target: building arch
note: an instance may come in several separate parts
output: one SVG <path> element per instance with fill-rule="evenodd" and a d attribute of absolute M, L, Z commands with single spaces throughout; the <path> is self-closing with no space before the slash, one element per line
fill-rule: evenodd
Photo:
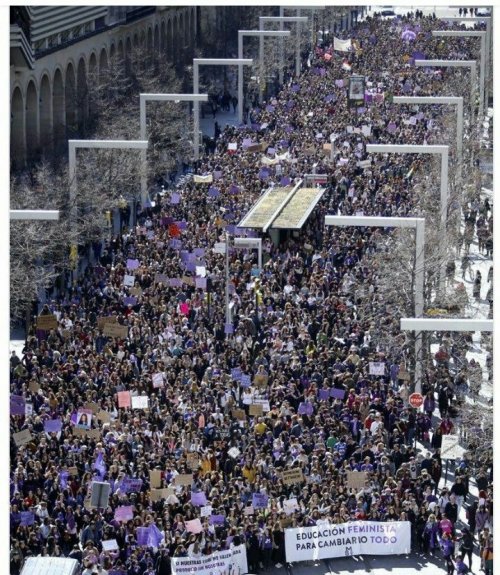
<path fill-rule="evenodd" d="M 123 66 L 125 62 L 125 56 L 123 40 L 121 38 L 118 43 L 118 54 L 119 64 L 120 62 Z"/>
<path fill-rule="evenodd" d="M 113 43 L 110 48 L 110 62 L 112 62 L 113 63 L 116 57 L 116 48 L 115 43 Z"/>
<path fill-rule="evenodd" d="M 165 21 L 163 20 L 162 19 L 161 26 L 160 49 L 162 54 L 166 53 L 169 49 L 167 43 L 167 38 Z"/>
<path fill-rule="evenodd" d="M 160 44 L 159 29 L 158 25 L 155 25 L 154 32 L 154 41 L 153 43 L 154 47 L 154 51 L 157 55 L 160 49 Z"/>
<path fill-rule="evenodd" d="M 17 169 L 24 167 L 25 163 L 25 110 L 24 101 L 21 89 L 18 85 L 13 91 L 11 105 L 11 162 L 13 167 Z"/>
<path fill-rule="evenodd" d="M 109 69 L 107 51 L 104 46 L 101 50 L 99 58 L 99 82 L 101 85 L 106 82 Z"/>
<path fill-rule="evenodd" d="M 76 94 L 76 81 L 73 63 L 71 61 L 67 64 L 66 71 L 65 84 L 66 132 L 68 138 L 73 137 L 77 131 L 77 117 Z"/>
<path fill-rule="evenodd" d="M 173 24 L 171 18 L 168 22 L 168 33 L 167 37 L 168 41 L 167 46 L 167 56 L 169 61 L 173 62 L 174 60 L 174 50 L 173 29 Z"/>
<path fill-rule="evenodd" d="M 126 39 L 125 48 L 125 68 L 127 73 L 129 72 L 131 68 L 132 48 L 132 44 L 130 36 L 129 35 Z"/>
<path fill-rule="evenodd" d="M 40 124 L 40 143 L 42 151 L 48 151 L 52 146 L 53 141 L 52 134 L 53 129 L 52 118 L 52 96 L 50 80 L 48 72 L 45 72 L 42 77 L 40 85 L 40 108 L 39 112 Z"/>
<path fill-rule="evenodd" d="M 150 57 L 153 53 L 153 31 L 151 27 L 148 28 L 147 37 L 147 52 Z"/>
<path fill-rule="evenodd" d="M 26 145 L 27 159 L 28 161 L 35 160 L 38 152 L 39 142 L 39 112 L 38 91 L 34 80 L 33 79 L 29 81 L 26 92 L 26 117 L 25 121 L 26 125 Z"/>
<path fill-rule="evenodd" d="M 77 105 L 78 127 L 78 133 L 80 137 L 86 134 L 89 114 L 89 95 L 87 79 L 86 63 L 83 55 L 78 62 L 77 75 Z"/>
<path fill-rule="evenodd" d="M 54 145 L 54 150 L 57 154 L 62 148 L 65 136 L 65 94 L 62 70 L 58 67 L 54 74 L 52 94 L 53 125 Z"/>

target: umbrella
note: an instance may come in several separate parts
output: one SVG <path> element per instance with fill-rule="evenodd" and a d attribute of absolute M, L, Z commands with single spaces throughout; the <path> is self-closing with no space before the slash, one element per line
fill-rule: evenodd
<path fill-rule="evenodd" d="M 402 32 L 401 38 L 404 40 L 410 41 L 416 39 L 416 33 L 410 30 L 406 30 Z"/>

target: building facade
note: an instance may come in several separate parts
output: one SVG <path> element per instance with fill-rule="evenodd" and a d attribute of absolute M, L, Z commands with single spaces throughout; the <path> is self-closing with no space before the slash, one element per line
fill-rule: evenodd
<path fill-rule="evenodd" d="M 37 6 L 23 7 L 11 7 L 10 22 L 10 50 L 11 162 L 14 169 L 22 169 L 30 159 L 40 157 L 42 152 L 51 152 L 63 149 L 68 139 L 79 135 L 89 112 L 87 89 L 90 76 L 106 74 L 110 59 L 117 55 L 127 62 L 133 49 L 140 48 L 150 55 L 164 56 L 170 63 L 188 62 L 197 36 L 197 7 L 129 6 Z"/>

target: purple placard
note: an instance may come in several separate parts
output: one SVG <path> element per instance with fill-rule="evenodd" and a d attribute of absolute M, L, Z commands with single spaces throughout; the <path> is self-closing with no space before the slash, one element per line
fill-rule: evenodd
<path fill-rule="evenodd" d="M 335 85 L 340 88 L 344 87 L 344 80 L 342 79 L 337 79 L 339 80 L 335 80 Z"/>
<path fill-rule="evenodd" d="M 176 239 L 175 238 L 169 240 L 169 247 L 173 249 L 179 249 L 179 251 L 182 247 L 182 240 Z"/>
<path fill-rule="evenodd" d="M 180 230 L 184 230 L 187 229 L 187 222 L 183 220 L 181 221 L 175 221 L 175 223 Z"/>
<path fill-rule="evenodd" d="M 171 205 L 175 205 L 180 203 L 180 194 L 176 192 L 172 192 L 170 196 L 170 203 Z"/>
<path fill-rule="evenodd" d="M 10 415 L 20 415 L 25 416 L 25 401 L 24 397 L 16 395 L 10 395 Z"/>
<path fill-rule="evenodd" d="M 240 381 L 242 375 L 242 371 L 240 367 L 236 367 L 238 368 L 232 368 L 231 371 L 231 376 L 234 380 L 239 381 Z"/>
<path fill-rule="evenodd" d="M 134 296 L 127 296 L 129 297 L 124 297 L 123 300 L 124 305 L 129 306 L 127 305 L 135 306 L 137 303 L 137 298 Z"/>
<path fill-rule="evenodd" d="M 294 129 L 292 126 L 288 125 L 285 128 L 285 132 L 287 133 L 291 133 L 295 130 Z"/>
<path fill-rule="evenodd" d="M 266 107 L 266 111 L 271 113 L 274 112 L 275 108 L 273 105 L 267 105 Z"/>
<path fill-rule="evenodd" d="M 120 488 L 124 493 L 134 492 L 138 492 L 142 489 L 143 480 L 136 478 L 129 478 L 127 477 L 122 480 Z"/>
<path fill-rule="evenodd" d="M 174 218 L 169 216 L 165 217 L 163 217 L 161 222 L 163 226 L 164 225 L 167 226 L 174 223 Z"/>
<path fill-rule="evenodd" d="M 213 172 L 213 179 L 216 180 L 217 180 L 221 179 L 222 175 L 222 171 L 218 170 L 217 170 Z"/>
<path fill-rule="evenodd" d="M 330 397 L 330 390 L 328 389 L 320 389 L 319 392 L 319 399 L 322 400 L 328 400 Z"/>
<path fill-rule="evenodd" d="M 276 151 L 274 147 L 269 147 L 267 151 L 267 154 L 270 155 L 275 155 Z"/>
<path fill-rule="evenodd" d="M 332 398 L 339 399 L 344 399 L 345 394 L 345 390 L 340 389 L 336 388 L 331 388 L 330 391 L 330 395 Z"/>
<path fill-rule="evenodd" d="M 135 259 L 127 259 L 126 265 L 127 269 L 134 270 L 138 268 L 139 268 L 139 260 Z"/>
<path fill-rule="evenodd" d="M 259 172 L 259 178 L 262 179 L 266 179 L 268 178 L 270 173 L 268 169 L 264 168 L 261 168 Z"/>
<path fill-rule="evenodd" d="M 205 277 L 196 277 L 195 280 L 195 286 L 196 288 L 206 290 L 207 286 L 207 278 Z"/>
<path fill-rule="evenodd" d="M 242 143 L 242 147 L 245 148 L 249 147 L 252 143 L 252 139 L 250 138 L 244 138 Z"/>
<path fill-rule="evenodd" d="M 269 499 L 268 495 L 260 493 L 253 493 L 252 498 L 252 505 L 255 509 L 259 508 L 263 509 L 267 508 Z"/>
<path fill-rule="evenodd" d="M 290 101 L 287 101 L 286 105 L 288 109 L 292 109 L 294 107 L 295 103 L 293 100 L 288 100 Z"/>
<path fill-rule="evenodd" d="M 127 520 L 133 519 L 133 506 L 121 506 L 116 508 L 114 515 L 115 520 L 120 521 L 129 521 Z"/>
<path fill-rule="evenodd" d="M 223 515 L 217 514 L 215 515 L 210 515 L 209 520 L 209 524 L 214 525 L 223 525 L 225 521 L 225 516 Z"/>
<path fill-rule="evenodd" d="M 357 109 L 357 113 L 360 114 L 362 114 L 366 112 L 367 110 L 367 108 L 365 107 L 358 107 Z"/>
<path fill-rule="evenodd" d="M 29 511 L 24 511 L 26 512 L 20 512 L 20 518 L 21 520 L 20 525 L 23 526 L 29 526 L 34 524 L 35 522 L 35 516 L 33 512 Z"/>
<path fill-rule="evenodd" d="M 168 282 L 169 287 L 182 287 L 182 279 L 178 278 L 170 278 L 169 277 Z"/>
<path fill-rule="evenodd" d="M 308 416 L 312 415 L 314 410 L 312 404 L 311 404 L 307 402 L 301 402 L 299 405 L 298 409 L 298 413 L 302 415 L 307 414 Z"/>
<path fill-rule="evenodd" d="M 239 192 L 239 187 L 237 185 L 233 184 L 230 187 L 229 192 L 232 194 L 238 194 Z"/>
<path fill-rule="evenodd" d="M 252 123 L 251 125 L 251 129 L 255 131 L 261 130 L 260 129 L 260 124 Z"/>
<path fill-rule="evenodd" d="M 334 99 L 334 95 L 332 94 L 330 94 L 326 96 L 324 101 L 327 103 L 329 103 L 333 101 Z"/>
<path fill-rule="evenodd" d="M 193 492 L 192 490 L 191 495 L 191 504 L 195 506 L 205 506 L 207 503 L 206 495 L 203 491 L 197 492 Z"/>
<path fill-rule="evenodd" d="M 319 76 L 324 77 L 326 74 L 326 69 L 324 68 L 319 68 L 318 71 Z"/>
<path fill-rule="evenodd" d="M 234 326 L 231 324 L 225 324 L 225 326 L 224 330 L 225 334 L 232 334 L 234 331 Z"/>
<path fill-rule="evenodd" d="M 227 226 L 226 224 L 226 232 L 230 234 L 235 234 L 236 230 L 236 225 L 232 224 L 228 224 Z"/>
<path fill-rule="evenodd" d="M 242 387 L 246 388 L 250 387 L 251 383 L 251 376 L 248 374 L 244 374 L 242 373 L 240 380 Z"/>
<path fill-rule="evenodd" d="M 208 195 L 209 197 L 213 197 L 215 198 L 220 196 L 220 190 L 214 187 L 210 187 L 208 191 Z"/>
<path fill-rule="evenodd" d="M 62 429 L 62 421 L 59 419 L 56 419 L 52 420 L 46 420 L 44 423 L 44 431 L 47 433 L 57 433 L 61 431 Z"/>
<path fill-rule="evenodd" d="M 199 258 L 205 256 L 205 248 L 196 248 L 193 250 L 193 254 L 197 257 Z"/>
<path fill-rule="evenodd" d="M 140 546 L 147 546 L 149 532 L 149 528 L 145 527 L 138 527 L 136 532 L 136 536 L 137 544 Z"/>
<path fill-rule="evenodd" d="M 281 186 L 287 186 L 289 185 L 291 180 L 289 180 L 291 179 L 287 176 L 281 178 L 280 183 Z"/>
<path fill-rule="evenodd" d="M 293 84 L 291 88 L 291 91 L 296 93 L 300 91 L 300 85 L 298 84 Z"/>
<path fill-rule="evenodd" d="M 193 273 L 195 273 L 196 269 L 196 263 L 194 262 L 187 262 L 185 266 L 186 271 Z"/>

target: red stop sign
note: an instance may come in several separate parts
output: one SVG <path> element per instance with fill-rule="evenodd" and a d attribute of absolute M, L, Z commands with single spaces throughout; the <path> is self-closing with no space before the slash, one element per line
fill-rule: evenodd
<path fill-rule="evenodd" d="M 423 403 L 424 399 L 422 395 L 418 393 L 414 393 L 409 396 L 409 404 L 414 408 L 419 408 Z"/>

